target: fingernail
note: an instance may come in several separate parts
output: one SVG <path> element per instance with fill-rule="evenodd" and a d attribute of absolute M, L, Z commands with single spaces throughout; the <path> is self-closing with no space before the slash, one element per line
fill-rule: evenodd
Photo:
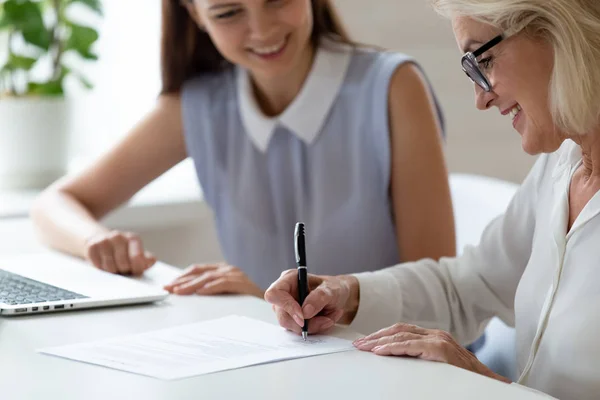
<path fill-rule="evenodd" d="M 362 343 L 365 339 L 363 336 L 362 338 L 356 339 L 353 343 L 353 344 L 357 344 Z"/>
<path fill-rule="evenodd" d="M 304 324 L 304 320 L 298 315 L 294 315 L 294 317 L 293 317 L 295 321 L 299 326 L 303 326 Z"/>
<path fill-rule="evenodd" d="M 373 352 L 377 352 L 380 348 L 381 350 L 381 346 L 378 346 L 374 347 L 371 351 Z"/>
<path fill-rule="evenodd" d="M 306 305 L 303 309 L 304 314 L 309 316 L 313 316 L 315 310 L 314 306 L 310 305 Z"/>

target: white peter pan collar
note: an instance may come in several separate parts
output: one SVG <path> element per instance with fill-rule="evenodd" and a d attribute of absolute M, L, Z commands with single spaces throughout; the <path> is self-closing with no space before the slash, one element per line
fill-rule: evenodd
<path fill-rule="evenodd" d="M 271 138 L 277 125 L 281 124 L 287 128 L 306 143 L 311 144 L 317 137 L 338 94 L 345 78 L 346 72 L 351 61 L 352 47 L 327 41 L 318 50 L 312 67 L 298 95 L 286 109 L 277 117 L 268 117 L 263 114 L 255 99 L 248 71 L 238 67 L 236 72 L 237 76 L 237 89 L 241 118 L 247 132 L 256 147 L 262 152 L 266 152 Z"/>

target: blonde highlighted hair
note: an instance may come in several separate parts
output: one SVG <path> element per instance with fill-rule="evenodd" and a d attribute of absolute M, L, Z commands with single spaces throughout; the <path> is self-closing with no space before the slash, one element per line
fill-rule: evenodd
<path fill-rule="evenodd" d="M 554 52 L 554 65 L 552 78 L 550 84 L 550 109 L 556 125 L 567 133 L 578 134 L 585 134 L 597 128 L 600 121 L 600 0 L 431 0 L 435 10 L 446 17 L 457 16 L 465 16 L 491 25 L 509 34 L 517 32 L 524 28 L 524 32 L 545 39 L 552 45 Z"/>

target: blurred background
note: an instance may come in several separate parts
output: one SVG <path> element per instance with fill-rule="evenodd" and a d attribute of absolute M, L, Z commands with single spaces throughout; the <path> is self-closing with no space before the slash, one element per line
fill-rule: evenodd
<path fill-rule="evenodd" d="M 447 160 L 450 172 L 475 174 L 519 183 L 536 160 L 522 151 L 519 136 L 512 128 L 510 118 L 502 117 L 496 109 L 481 113 L 474 106 L 473 86 L 459 67 L 460 53 L 455 43 L 449 22 L 435 14 L 426 0 L 380 0 L 367 6 L 363 0 L 336 0 L 337 7 L 354 40 L 410 54 L 422 64 L 439 98 L 445 114 L 447 126 Z M 75 172 L 111 147 L 153 106 L 160 87 L 159 64 L 160 0 L 102 0 L 102 17 L 76 10 L 72 12 L 99 31 L 99 39 L 92 45 L 98 61 L 84 61 L 77 64 L 94 86 L 93 90 L 86 90 L 80 85 L 69 82 L 67 86 L 72 116 L 67 158 L 69 171 Z M 122 210 L 109 218 L 109 224 L 140 231 L 151 248 L 166 261 L 178 265 L 220 258 L 209 213 L 202 204 L 191 164 L 187 160 L 139 195 L 127 210 Z M 26 217 L 28 205 L 38 190 L 7 188 L 0 190 L 0 229 L 3 221 Z M 6 125 L 6 114 L 0 113 L 0 147 L 13 148 L 3 129 Z M 0 62 L 7 57 L 7 37 L 4 33 L 0 38 Z M 179 249 L 165 244 L 165 237 L 171 243 L 179 243 Z M 0 112 L 3 100 L 0 96 Z M 190 249 L 182 252 L 182 246 Z"/>
<path fill-rule="evenodd" d="M 472 86 L 461 70 L 459 64 L 460 55 L 453 38 L 449 23 L 434 13 L 426 0 L 381 0 L 367 7 L 362 0 L 335 0 L 336 4 L 354 40 L 410 54 L 422 63 L 439 97 L 445 113 L 448 131 L 447 154 L 450 171 L 476 173 L 517 182 L 521 181 L 534 161 L 533 157 L 527 155 L 521 150 L 519 135 L 513 131 L 509 118 L 502 118 L 496 110 L 482 112 L 475 110 Z M 94 157 L 112 145 L 152 106 L 160 86 L 159 73 L 160 0 L 103 0 L 104 16 L 96 21 L 100 35 L 95 48 L 99 61 L 86 66 L 85 73 L 95 86 L 91 92 L 85 91 L 78 92 L 71 150 L 71 161 L 76 164 Z M 0 55 L 6 48 L 4 39 L 0 48 Z M 74 87 L 71 92 L 79 91 Z"/>
<path fill-rule="evenodd" d="M 480 174 L 517 182 L 522 180 L 535 160 L 522 151 L 519 136 L 513 129 L 509 117 L 502 117 L 495 109 L 485 112 L 477 111 L 474 105 L 473 88 L 460 68 L 460 55 L 448 22 L 434 13 L 426 0 L 380 0 L 367 6 L 362 0 L 335 0 L 336 4 L 347 27 L 355 40 L 410 54 L 422 63 L 440 99 L 447 121 L 448 134 L 447 149 L 448 164 L 451 172 L 464 172 Z M 93 66 L 90 77 L 96 83 L 94 107 L 86 107 L 85 118 L 79 125 L 77 154 L 94 153 L 109 146 L 133 124 L 152 105 L 159 87 L 159 47 L 160 5 L 158 0 L 104 0 L 105 16 L 100 26 L 101 35 L 98 44 L 99 63 Z"/>

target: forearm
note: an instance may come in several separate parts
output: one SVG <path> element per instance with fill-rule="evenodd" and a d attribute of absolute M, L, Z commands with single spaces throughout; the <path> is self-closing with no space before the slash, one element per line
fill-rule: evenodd
<path fill-rule="evenodd" d="M 102 232 L 106 232 L 109 230 L 101 225 L 91 212 L 72 196 L 59 190 L 50 190 L 43 193 L 36 201 L 31 211 L 31 217 L 37 234 L 44 243 L 53 248 L 80 257 L 85 257 L 86 241 L 93 236 Z"/>
<path fill-rule="evenodd" d="M 483 322 L 494 315 L 507 316 L 510 311 L 502 300 L 487 285 L 490 273 L 479 266 L 481 260 L 468 251 L 461 259 L 443 259 L 438 262 L 428 259 L 413 263 L 402 264 L 374 272 L 355 274 L 359 281 L 360 303 L 351 327 L 360 333 L 370 333 L 399 322 L 411 323 L 428 328 L 449 331 L 461 345 L 469 343 L 480 335 Z"/>

